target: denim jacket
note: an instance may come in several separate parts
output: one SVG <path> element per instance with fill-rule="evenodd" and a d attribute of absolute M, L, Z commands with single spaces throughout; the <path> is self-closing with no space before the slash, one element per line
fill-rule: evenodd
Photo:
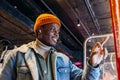
<path fill-rule="evenodd" d="M 5 61 L 3 65 L 2 70 L 0 73 L 0 80 L 39 80 L 38 74 L 38 70 L 36 62 L 35 55 L 34 55 L 35 53 L 33 45 L 33 42 L 30 43 L 25 45 L 24 45 L 14 50 L 10 51 L 10 52 L 6 57 Z M 73 64 L 72 63 L 69 58 L 65 55 L 61 53 L 57 52 L 56 51 L 53 55 L 52 53 L 52 62 L 51 66 L 52 64 L 53 77 L 54 79 L 52 80 L 97 80 L 99 78 L 100 74 L 100 68 L 99 66 L 95 68 L 93 68 L 88 62 L 86 69 L 84 71 L 81 69 L 80 69 Z"/>

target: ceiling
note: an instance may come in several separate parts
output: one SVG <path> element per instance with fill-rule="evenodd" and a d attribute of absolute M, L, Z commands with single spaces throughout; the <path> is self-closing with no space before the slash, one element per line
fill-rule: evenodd
<path fill-rule="evenodd" d="M 112 34 L 112 28 L 110 11 L 109 4 L 109 0 L 1 0 L 0 7 L 0 39 L 4 39 L 3 38 L 8 40 L 14 45 L 20 46 L 21 45 L 30 41 L 35 40 L 35 36 L 33 32 L 34 21 L 39 14 L 44 12 L 51 13 L 59 17 L 61 21 L 62 25 L 60 36 L 62 46 L 64 45 L 68 50 L 72 51 L 76 51 L 80 50 L 83 51 L 84 43 L 87 38 L 91 36 L 102 35 L 108 34 Z M 110 38 L 106 45 L 104 46 L 108 47 L 109 51 L 113 52 L 114 50 L 113 43 L 113 39 L 111 36 Z M 92 39 L 88 45 L 87 48 L 91 47 L 91 45 L 97 41 L 103 40 L 101 39 Z M 78 23 L 80 23 L 80 26 L 77 26 Z"/>

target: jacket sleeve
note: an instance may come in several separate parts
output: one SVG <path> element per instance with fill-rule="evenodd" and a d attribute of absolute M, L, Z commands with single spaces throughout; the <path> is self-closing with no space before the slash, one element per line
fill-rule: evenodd
<path fill-rule="evenodd" d="M 15 70 L 16 70 L 15 67 L 15 59 L 12 52 L 10 51 L 11 52 L 7 54 L 5 60 L 3 64 L 2 69 L 0 73 L 0 80 L 16 80 L 15 77 L 16 77 Z"/>
<path fill-rule="evenodd" d="M 100 75 L 100 66 L 98 66 L 95 68 L 89 64 L 89 63 L 88 61 L 87 66 L 85 70 L 84 71 L 81 69 L 77 67 L 73 64 L 70 62 L 71 67 L 71 71 L 70 76 L 71 74 L 71 80 L 98 80 L 98 79 Z"/>

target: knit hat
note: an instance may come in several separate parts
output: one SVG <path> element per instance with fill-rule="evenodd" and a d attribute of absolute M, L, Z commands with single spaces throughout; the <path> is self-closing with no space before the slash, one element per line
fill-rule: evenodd
<path fill-rule="evenodd" d="M 61 28 L 61 24 L 59 19 L 55 16 L 51 14 L 45 13 L 40 15 L 39 15 L 36 20 L 34 26 L 34 31 L 36 34 L 36 29 L 37 31 L 38 27 L 40 27 L 46 24 L 53 23 L 57 23 Z"/>

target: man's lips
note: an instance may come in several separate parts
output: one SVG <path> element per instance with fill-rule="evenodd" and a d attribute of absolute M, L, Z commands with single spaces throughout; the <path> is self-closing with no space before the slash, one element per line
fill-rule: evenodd
<path fill-rule="evenodd" d="M 53 38 L 51 39 L 55 42 L 57 42 L 58 39 L 57 38 Z"/>

